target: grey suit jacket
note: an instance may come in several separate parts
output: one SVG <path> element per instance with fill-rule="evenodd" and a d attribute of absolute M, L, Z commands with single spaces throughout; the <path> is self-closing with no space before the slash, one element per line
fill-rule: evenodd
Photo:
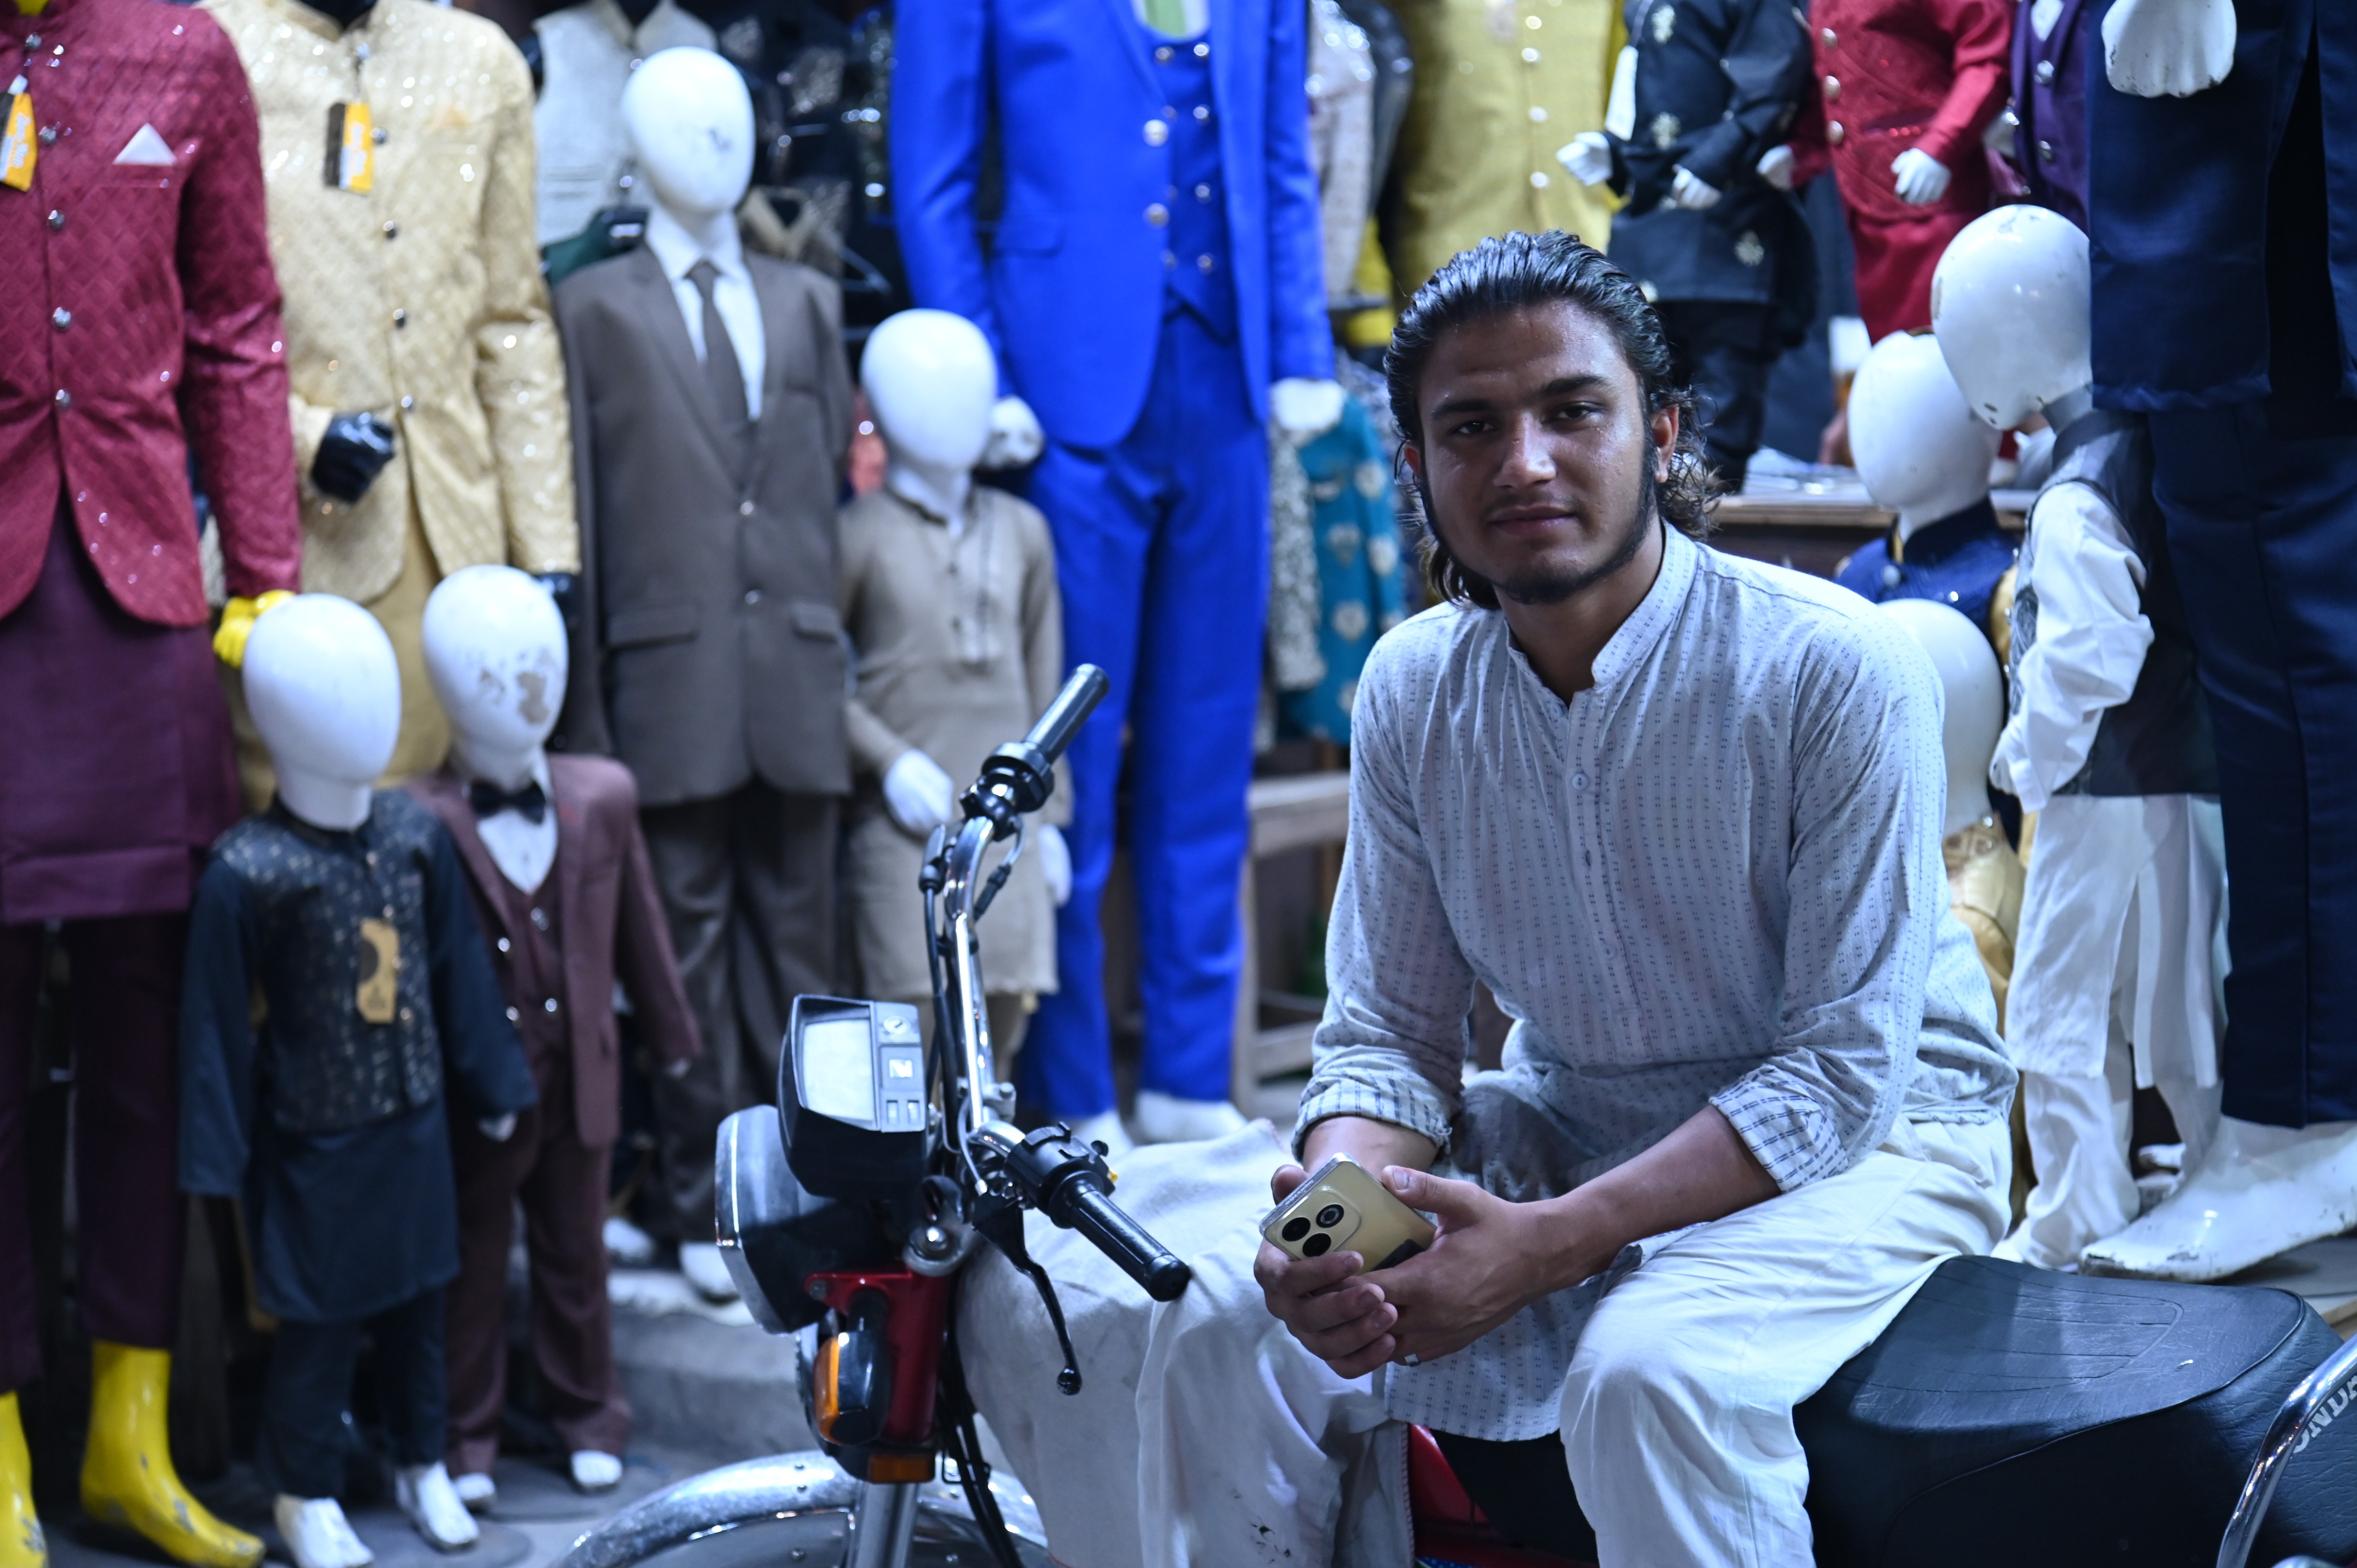
<path fill-rule="evenodd" d="M 571 273 L 554 293 L 571 396 L 583 557 L 564 734 L 569 750 L 614 754 L 636 774 L 641 803 L 654 807 L 719 797 L 758 778 L 782 791 L 841 795 L 850 785 L 845 724 L 845 650 L 836 605 L 836 514 L 853 411 L 837 285 L 808 268 L 749 253 L 746 258 L 763 317 L 767 354 L 762 413 L 748 443 L 733 451 L 671 288 L 651 252 L 642 249 Z"/>

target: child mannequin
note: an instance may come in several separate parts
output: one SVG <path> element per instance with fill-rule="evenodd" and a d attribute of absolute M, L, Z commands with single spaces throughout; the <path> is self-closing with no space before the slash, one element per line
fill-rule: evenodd
<path fill-rule="evenodd" d="M 515 1208 L 521 1199 L 530 1257 L 533 1350 L 542 1408 L 568 1450 L 575 1486 L 594 1493 L 619 1482 L 630 1414 L 613 1360 L 602 1227 L 620 1097 L 618 1033 L 611 996 L 619 972 L 646 1048 L 667 1068 L 684 1065 L 699 1049 L 638 821 L 636 789 L 628 768 L 606 757 L 549 756 L 544 747 L 563 704 L 567 674 L 566 629 L 551 595 L 525 575 L 502 565 L 463 568 L 438 585 L 425 608 L 425 662 L 455 737 L 448 764 L 408 787 L 449 831 L 474 894 L 474 907 L 540 1095 L 507 1140 L 455 1127 L 461 1268 L 448 1304 L 449 1465 L 459 1497 L 472 1509 L 490 1509 L 497 1498 L 491 1474 L 506 1394 L 505 1288 Z"/>
<path fill-rule="evenodd" d="M 506 1137 L 534 1091 L 476 929 L 454 847 L 432 816 L 405 794 L 371 790 L 393 751 L 402 709 L 393 646 L 365 609 L 328 595 L 303 595 L 256 621 L 243 666 L 247 702 L 276 769 L 277 800 L 220 839 L 192 909 L 181 1040 L 181 1187 L 190 1192 L 242 1198 L 259 1306 L 280 1320 L 264 1402 L 259 1466 L 277 1494 L 274 1517 L 298 1568 L 358 1568 L 372 1560 L 337 1503 L 344 1469 L 345 1415 L 364 1329 L 372 1337 L 398 1502 L 431 1544 L 453 1551 L 478 1536 L 444 1469 L 443 1289 L 457 1273 L 456 1207 L 444 1099 L 446 1083 L 490 1137 Z"/>
<path fill-rule="evenodd" d="M 2222 836 L 2209 725 L 2151 488 L 2151 448 L 2142 418 L 2094 409 L 2090 387 L 2088 242 L 2070 221 L 2043 209 L 2012 206 L 1975 220 L 1943 256 L 1934 290 L 1938 342 L 1969 403 L 1995 428 L 2009 428 L 2040 413 L 2058 430 L 2053 473 L 2032 507 L 2013 616 L 2011 711 L 1991 766 L 1991 779 L 2041 814 L 2029 868 L 2007 1033 L 2021 1072 L 2029 1144 L 2038 1179 L 2022 1221 L 1996 1253 L 2045 1267 L 2063 1267 L 2139 1217 L 2128 1144 L 2134 1088 L 2158 1086 L 2176 1118 L 2190 1169 L 2212 1139 L 2219 1119 L 2220 950 L 2225 913 Z"/>
<path fill-rule="evenodd" d="M 993 748 L 1021 735 L 1055 693 L 1062 674 L 1060 609 L 1051 541 L 1039 511 L 1004 491 L 974 486 L 971 473 L 989 440 L 999 371 L 986 338 L 970 321 L 943 311 L 919 309 L 896 315 L 877 328 L 864 352 L 860 377 L 889 454 L 885 489 L 856 499 L 843 512 L 839 604 L 858 658 L 857 687 L 845 716 L 859 786 L 851 811 L 850 865 L 857 948 L 865 989 L 882 998 L 918 1002 L 930 1026 L 931 981 L 916 881 L 931 828 L 952 819 L 955 797 Z M 1028 825 L 1029 847 L 993 907 L 984 935 L 991 1028 L 1000 1074 L 1008 1075 L 1031 999 L 1057 986 L 1052 910 L 1070 891 L 1070 866 L 1058 828 L 1037 819 Z M 1120 1140 L 1118 1116 L 1105 1115 L 1082 1134 Z M 1070 804 L 1060 789 L 1040 816 L 1062 821 Z"/>

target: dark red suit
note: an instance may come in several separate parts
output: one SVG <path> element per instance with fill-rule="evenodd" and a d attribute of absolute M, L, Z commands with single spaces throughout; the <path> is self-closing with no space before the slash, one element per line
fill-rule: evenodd
<path fill-rule="evenodd" d="M 52 0 L 38 17 L 0 5 L 0 88 L 22 72 L 40 136 L 30 190 L 0 193 L 0 1391 L 16 1388 L 38 1371 L 23 1164 L 24 1097 L 47 922 L 59 922 L 71 977 L 63 1009 L 75 1055 L 81 1317 L 91 1337 L 157 1348 L 173 1343 L 181 1262 L 174 1053 L 185 916 L 204 848 L 239 815 L 226 714 L 210 655 L 188 460 L 192 448 L 218 517 L 230 592 L 248 596 L 297 585 L 299 538 L 279 297 L 269 257 L 256 113 L 232 45 L 207 14 L 146 0 Z"/>
<path fill-rule="evenodd" d="M 1990 185 L 1981 134 L 2006 101 L 2014 6 L 2007 0 L 1817 0 L 1810 13 L 1823 113 L 1804 113 L 1793 137 L 1803 177 L 1830 160 L 1846 209 L 1857 258 L 1857 295 L 1871 338 L 1930 327 L 1930 282 L 1939 258 L 1959 230 L 1989 207 Z M 1941 199 L 1921 207 L 1908 206 L 1898 195 L 1890 165 L 1910 147 L 1918 147 L 1950 170 L 1952 181 Z"/>
<path fill-rule="evenodd" d="M 450 831 L 471 882 L 477 912 L 541 1095 L 507 1140 L 495 1143 L 462 1119 L 452 1127 L 458 1190 L 461 1274 L 447 1293 L 448 1466 L 455 1474 L 489 1473 L 496 1457 L 508 1362 L 504 1305 L 513 1214 L 520 1198 L 526 1220 L 532 1292 L 531 1337 L 543 1409 L 567 1449 L 622 1454 L 630 1415 L 613 1360 L 603 1227 L 613 1141 L 619 1135 L 620 1057 L 613 993 L 619 977 L 631 1004 L 639 1037 L 659 1066 L 683 1062 L 700 1053 L 699 1034 L 682 985 L 640 822 L 636 786 L 628 768 L 603 757 L 549 757 L 558 853 L 541 887 L 527 895 L 506 880 L 482 841 L 465 783 L 447 768 L 406 786 Z"/>

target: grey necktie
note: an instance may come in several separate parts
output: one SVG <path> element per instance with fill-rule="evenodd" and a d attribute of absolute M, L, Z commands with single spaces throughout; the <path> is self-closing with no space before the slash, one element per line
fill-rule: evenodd
<path fill-rule="evenodd" d="M 724 434 L 733 437 L 740 436 L 750 421 L 741 368 L 734 346 L 716 303 L 716 266 L 708 259 L 701 259 L 689 269 L 687 275 L 701 295 L 705 373 L 720 415 Z"/>

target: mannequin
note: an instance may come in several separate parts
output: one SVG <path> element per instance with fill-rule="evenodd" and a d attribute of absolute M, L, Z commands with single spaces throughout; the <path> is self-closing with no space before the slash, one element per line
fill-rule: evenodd
<path fill-rule="evenodd" d="M 251 1568 L 264 1543 L 216 1519 L 180 1485 L 167 1442 L 167 1400 L 181 1299 L 185 1212 L 175 1169 L 178 1026 L 187 913 L 206 848 L 239 812 L 228 714 L 221 693 L 188 475 L 192 454 L 212 500 L 233 622 L 296 585 L 299 549 L 278 296 L 269 261 L 256 120 L 232 47 L 207 16 L 123 0 L 0 5 L 0 73 L 28 80 L 17 102 L 43 127 L 0 190 L 0 248 L 14 274 L 0 299 L 0 1565 L 37 1568 L 46 1554 L 16 1391 L 42 1376 L 42 1323 L 27 1180 L 36 1106 L 35 1038 L 45 998 L 70 1048 L 76 1310 L 93 1358 L 80 1501 L 91 1519 L 139 1533 L 174 1560 L 208 1568 Z"/>
<path fill-rule="evenodd" d="M 1889 600 L 1882 607 L 1921 646 L 1940 676 L 1945 697 L 1943 732 L 1948 787 L 1943 844 L 1954 912 L 1971 930 L 2003 1018 L 2013 969 L 2025 875 L 1995 815 L 1986 789 L 1988 768 L 2005 715 L 2004 680 L 1981 628 L 1946 605 L 1912 597 Z"/>
<path fill-rule="evenodd" d="M 2102 6 L 2088 0 L 2021 0 L 2013 34 L 2012 74 L 2016 119 L 2015 164 L 2033 202 L 2057 211 L 2083 230 L 2087 227 L 2087 174 L 2088 165 L 2086 86 L 2089 48 L 2097 47 L 2091 26 Z"/>
<path fill-rule="evenodd" d="M 2000 436 L 1967 405 L 1933 338 L 1898 333 L 1874 345 L 1855 379 L 1848 405 L 1850 441 L 1861 477 L 1873 501 L 1899 512 L 1889 539 L 1860 547 L 1837 571 L 1837 581 L 1871 600 L 1928 599 L 1954 607 L 2000 647 L 2000 627 L 1991 612 L 1999 582 L 2016 563 L 2016 538 L 2000 526 L 1989 499 L 1989 472 Z"/>
<path fill-rule="evenodd" d="M 2149 418 L 2158 499 L 2216 728 L 2226 856 L 2234 896 L 2222 1067 L 2224 1115 L 2210 1154 L 2151 1214 L 2088 1251 L 2086 1268 L 2147 1276 L 2213 1279 L 2357 1221 L 2357 978 L 2345 958 L 2357 918 L 2357 810 L 2329 782 L 2357 728 L 2357 647 L 2345 618 L 2357 575 L 2357 382 L 2351 376 L 2357 266 L 2331 231 L 2349 210 L 2357 129 L 2345 91 L 2357 53 L 2357 12 L 2298 0 L 2120 0 L 2104 16 L 2104 72 L 2090 80 L 2091 211 L 2096 275 L 2093 362 L 2096 402 Z M 2204 281 L 2189 295 L 2182 280 L 2197 269 Z"/>
<path fill-rule="evenodd" d="M 714 1138 L 725 1115 L 771 1097 L 792 997 L 835 991 L 834 887 L 840 804 L 851 783 L 841 701 L 845 662 L 836 603 L 836 517 L 852 407 L 837 285 L 806 267 L 744 251 L 734 221 L 752 165 L 753 112 L 739 73 L 712 52 L 674 48 L 647 59 L 622 92 L 622 115 L 652 209 L 642 247 L 566 275 L 555 295 L 569 367 L 585 520 L 585 561 L 563 725 L 569 751 L 611 754 L 636 775 L 645 838 L 704 1051 L 682 1074 L 654 1082 L 661 1168 L 645 1219 L 699 1290 L 722 1300 L 736 1294 L 712 1239 Z"/>
<path fill-rule="evenodd" d="M 1962 232 L 1937 271 L 1938 342 L 1971 404 L 1994 427 L 2013 427 L 2040 413 L 2057 430 L 2054 468 L 2032 508 L 2013 613 L 2013 708 L 1991 766 L 1992 779 L 2041 815 L 2025 900 L 2007 1034 L 2018 1067 L 2037 1187 L 1999 1254 L 2047 1267 L 2062 1267 L 2136 1218 L 2138 1200 L 2127 1142 L 2133 1089 L 2158 1086 L 2175 1116 L 2190 1161 L 2199 1159 L 2217 1123 L 2220 1009 L 2213 951 L 2222 934 L 2225 894 L 2214 754 L 2176 588 L 2151 497 L 2150 440 L 2140 420 L 2094 410 L 2090 391 L 2087 254 L 2084 235 L 2056 212 L 2010 206 L 1979 219 Z"/>
<path fill-rule="evenodd" d="M 1981 134 L 2005 103 L 2014 5 L 2006 0 L 1821 0 L 1810 9 L 1823 113 L 1803 116 L 1795 183 L 1803 183 L 1828 156 L 1844 200 L 1856 257 L 1858 307 L 1873 340 L 1931 325 L 1931 275 L 1949 241 L 1989 203 L 1989 183 Z"/>
<path fill-rule="evenodd" d="M 618 1035 L 611 998 L 619 974 L 638 1025 L 637 1039 L 660 1064 L 683 1064 L 699 1050 L 638 822 L 636 789 L 627 769 L 607 757 L 549 756 L 544 747 L 565 699 L 567 633 L 551 596 L 522 572 L 484 564 L 452 575 L 430 597 L 423 625 L 426 663 L 453 730 L 453 754 L 446 768 L 408 787 L 449 832 L 473 893 L 474 908 L 539 1095 L 507 1139 L 453 1128 L 461 1263 L 447 1305 L 449 1433 L 447 1461 L 458 1497 L 472 1509 L 490 1508 L 508 1355 L 505 1297 L 515 1207 L 522 1200 L 532 1276 L 532 1341 L 540 1405 L 568 1450 L 571 1478 L 583 1492 L 605 1491 L 619 1481 L 630 1416 L 613 1359 L 602 1226 L 620 1099 Z"/>
<path fill-rule="evenodd" d="M 1566 174 L 1555 155 L 1567 134 L 1607 124 L 1618 62 L 1629 42 L 1620 3 L 1554 5 L 1542 0 L 1415 0 L 1393 6 L 1415 62 L 1413 92 L 1397 146 L 1397 209 L 1383 219 L 1390 266 L 1399 297 L 1405 300 L 1450 257 L 1487 236 L 1561 229 L 1606 250 L 1616 219 L 1609 194 Z"/>
<path fill-rule="evenodd" d="M 423 666 L 418 621 L 434 582 L 468 564 L 510 561 L 562 586 L 579 565 L 561 364 L 534 238 L 533 91 L 523 59 L 492 22 L 424 0 L 210 0 L 207 7 L 236 42 L 261 118 L 274 255 L 287 300 L 285 346 L 304 528 L 303 586 L 363 603 L 391 635 L 400 660 L 405 712 L 387 774 L 394 779 L 438 766 L 449 739 Z M 266 755 L 256 732 L 240 721 L 241 763 L 250 805 L 269 797 Z M 323 134 L 333 115 L 345 131 L 335 185 L 321 178 Z"/>
<path fill-rule="evenodd" d="M 1061 612 L 1047 523 L 1033 507 L 998 489 L 974 487 L 971 471 L 987 446 L 999 372 L 986 338 L 970 321 L 921 308 L 895 315 L 876 328 L 862 355 L 861 381 L 888 453 L 885 489 L 856 499 L 844 512 L 840 607 L 859 662 L 858 688 L 846 711 L 855 766 L 863 781 L 850 810 L 849 875 L 864 993 L 917 1004 L 930 1020 L 931 982 L 916 885 L 927 835 L 953 819 L 956 795 L 995 747 L 1024 733 L 1062 680 Z M 985 957 L 990 1027 L 999 1076 L 1010 1078 L 1030 1008 L 1057 984 L 1053 908 L 1071 894 L 1071 860 L 1055 819 L 1069 817 L 1068 789 L 1027 825 L 1028 850 L 991 908 Z M 1118 1147 L 1127 1143 L 1117 1116 L 1108 1114 L 1080 1131 Z"/>
<path fill-rule="evenodd" d="M 1268 421 L 1300 441 L 1332 425 L 1342 412 L 1321 280 L 1319 213 L 1306 147 L 1305 6 L 1281 0 L 1231 0 L 1216 6 L 1078 0 L 917 0 L 899 8 L 891 139 L 899 240 L 916 302 L 965 317 L 990 338 L 1008 390 L 1035 410 L 1048 441 L 1028 491 L 1056 533 L 1067 660 L 1101 664 L 1113 690 L 1071 747 L 1073 895 L 1058 915 L 1059 991 L 1041 1004 L 1024 1056 L 1024 1086 L 1050 1114 L 1080 1120 L 1114 1108 L 1098 902 L 1112 864 L 1115 795 L 1128 732 L 1146 1027 L 1136 1130 L 1147 1139 L 1212 1136 L 1241 1122 L 1227 1099 L 1241 940 L 1236 901 L 1248 831 L 1245 810 L 1261 672 L 1268 557 Z M 995 134 L 1011 197 L 987 257 L 974 220 L 982 147 Z"/>
<path fill-rule="evenodd" d="M 252 1251 L 257 1305 L 277 1319 L 257 1466 L 275 1492 L 274 1519 L 298 1568 L 357 1568 L 373 1560 L 340 1510 L 345 1413 L 364 1331 L 373 1341 L 397 1502 L 430 1544 L 455 1551 L 479 1535 L 443 1465 L 442 1293 L 457 1268 L 445 1082 L 487 1137 L 506 1138 L 534 1092 L 477 934 L 450 839 L 409 796 L 371 789 L 393 747 L 402 708 L 394 649 L 375 620 L 349 600 L 307 594 L 257 621 L 243 662 L 247 703 L 274 762 L 279 792 L 271 809 L 224 833 L 200 884 L 191 918 L 182 1043 L 181 1186 L 191 1193 L 240 1197 Z"/>
<path fill-rule="evenodd" d="M 1592 185 L 1605 179 L 1629 204 L 1613 222 L 1610 258 L 1640 282 L 1662 319 L 1680 379 L 1694 389 L 1709 457 L 1724 489 L 1739 492 L 1765 418 L 1768 380 L 1780 351 L 1799 342 L 1814 313 L 1817 288 L 1813 242 L 1790 192 L 1790 152 L 1774 160 L 1811 89 L 1811 49 L 1803 13 L 1777 0 L 1718 0 L 1713 4 L 1631 0 L 1631 134 L 1587 132 L 1557 153 L 1572 176 Z"/>
<path fill-rule="evenodd" d="M 643 206 L 620 113 L 621 93 L 630 75 L 647 58 L 671 47 L 714 48 L 713 28 L 672 0 L 582 0 L 542 16 L 533 25 L 541 59 L 542 84 L 532 119 L 540 156 L 536 184 L 537 241 L 544 248 L 580 233 L 601 209 L 623 205 Z"/>

